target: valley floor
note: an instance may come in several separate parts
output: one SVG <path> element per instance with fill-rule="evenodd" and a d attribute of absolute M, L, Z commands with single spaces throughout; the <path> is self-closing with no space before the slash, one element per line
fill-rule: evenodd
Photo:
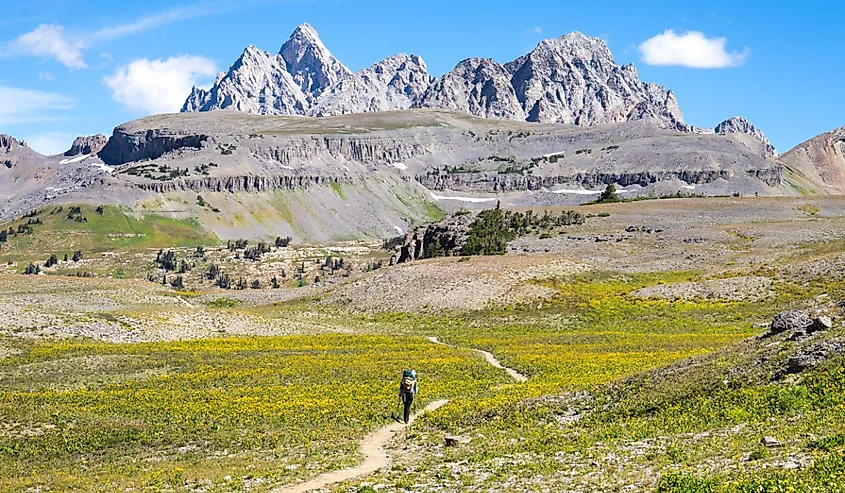
<path fill-rule="evenodd" d="M 362 438 L 392 422 L 397 410 L 396 385 L 402 369 L 413 366 L 420 376 L 419 408 L 436 401 L 449 400 L 385 444 L 393 465 L 325 487 L 322 491 L 666 491 L 841 491 L 845 486 L 845 333 L 837 326 L 845 293 L 845 198 L 820 199 L 708 199 L 664 200 L 584 208 L 597 216 L 552 238 L 517 238 L 506 256 L 432 259 L 394 267 L 368 268 L 386 255 L 370 247 L 341 254 L 356 269 L 350 276 L 320 274 L 334 281 L 230 292 L 186 275 L 189 286 L 180 291 L 143 278 L 155 269 L 155 248 L 107 252 L 86 258 L 86 269 L 103 273 L 95 278 L 18 274 L 26 257 L 13 257 L 0 282 L 0 477 L 1 491 L 281 491 L 324 473 L 358 466 L 370 455 L 358 447 Z M 233 272 L 278 272 L 325 260 L 325 246 L 279 250 L 259 268 L 211 244 L 197 272 L 213 262 Z M 760 338 L 775 314 L 788 308 L 834 317 L 834 328 L 805 336 L 791 332 Z M 528 380 L 520 383 L 476 350 L 484 350 Z M 103 276 L 118 267 L 139 280 Z M 186 244 L 176 255 L 186 259 L 194 246 Z M 445 446 L 446 436 L 460 437 L 455 446 Z M 795 357 L 814 362 L 795 369 Z M 133 260 L 117 264 L 114 255 Z"/>

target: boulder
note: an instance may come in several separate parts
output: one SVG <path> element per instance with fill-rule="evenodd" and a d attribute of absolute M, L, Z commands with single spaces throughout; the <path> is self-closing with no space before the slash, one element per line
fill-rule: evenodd
<path fill-rule="evenodd" d="M 809 332 L 816 332 L 830 330 L 833 326 L 833 322 L 831 318 L 826 316 L 822 316 L 813 320 L 811 327 L 809 328 Z"/>
<path fill-rule="evenodd" d="M 799 310 L 790 310 L 778 314 L 774 318 L 770 326 L 770 335 L 774 335 L 789 331 L 805 330 L 813 324 L 813 320 L 804 312 Z"/>
<path fill-rule="evenodd" d="M 778 440 L 773 437 L 769 436 L 766 436 L 761 439 L 761 444 L 768 448 L 780 447 L 782 445 L 781 444 Z"/>
<path fill-rule="evenodd" d="M 445 445 L 448 447 L 456 446 L 459 444 L 465 444 L 470 442 L 471 440 L 470 438 L 459 436 L 445 436 Z"/>
<path fill-rule="evenodd" d="M 819 343 L 809 348 L 803 349 L 792 356 L 788 359 L 785 371 L 788 374 L 798 374 L 815 367 L 832 357 L 845 353 L 845 340 L 841 339 L 834 339 Z"/>

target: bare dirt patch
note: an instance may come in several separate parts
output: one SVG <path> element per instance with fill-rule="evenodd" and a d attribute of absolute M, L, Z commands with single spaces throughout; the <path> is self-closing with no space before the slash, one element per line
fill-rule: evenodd
<path fill-rule="evenodd" d="M 736 277 L 696 282 L 675 283 L 648 287 L 637 290 L 631 293 L 634 297 L 645 298 L 678 299 L 688 300 L 701 299 L 712 299 L 730 301 L 760 301 L 772 298 L 775 294 L 771 289 L 773 282 L 770 278 L 760 277 Z"/>
<path fill-rule="evenodd" d="M 502 257 L 445 258 L 419 261 L 398 266 L 341 287 L 330 294 L 323 302 L 330 304 L 341 304 L 356 310 L 369 311 L 407 311 L 474 310 L 483 309 L 491 303 L 502 304 L 517 304 L 545 298 L 553 294 L 553 290 L 532 283 L 532 281 L 557 276 L 572 275 L 589 270 L 590 266 L 578 262 L 545 255 L 524 256 L 510 255 Z"/>

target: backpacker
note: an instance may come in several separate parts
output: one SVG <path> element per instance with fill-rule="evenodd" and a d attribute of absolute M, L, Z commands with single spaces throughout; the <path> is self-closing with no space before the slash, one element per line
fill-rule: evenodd
<path fill-rule="evenodd" d="M 401 385 L 401 389 L 402 393 L 413 394 L 416 390 L 416 375 L 414 370 L 404 370 Z"/>

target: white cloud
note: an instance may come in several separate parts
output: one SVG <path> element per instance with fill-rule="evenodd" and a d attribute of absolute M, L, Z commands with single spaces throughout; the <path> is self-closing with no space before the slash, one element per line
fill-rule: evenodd
<path fill-rule="evenodd" d="M 744 64 L 750 55 L 750 51 L 747 47 L 741 52 L 727 52 L 725 46 L 727 42 L 727 38 L 707 38 L 702 32 L 692 31 L 681 34 L 677 34 L 670 29 L 643 42 L 639 47 L 643 62 L 650 65 L 672 65 L 696 68 L 716 68 L 735 67 Z"/>
<path fill-rule="evenodd" d="M 54 24 L 42 24 L 32 31 L 18 37 L 11 44 L 11 51 L 36 56 L 53 58 L 71 69 L 86 68 L 82 53 L 84 42 L 80 40 L 69 39 L 65 34 L 62 26 Z"/>
<path fill-rule="evenodd" d="M 538 34 L 543 34 L 544 30 L 542 27 L 538 26 L 533 28 L 534 32 Z"/>
<path fill-rule="evenodd" d="M 39 75 L 39 79 L 49 81 L 54 79 L 54 77 L 52 73 L 48 72 L 39 72 L 38 77 Z"/>
<path fill-rule="evenodd" d="M 198 80 L 215 76 L 217 72 L 216 66 L 210 59 L 199 56 L 184 55 L 163 60 L 140 59 L 121 67 L 111 76 L 104 77 L 104 83 L 111 89 L 113 99 L 133 111 L 144 113 L 157 113 L 178 112 L 183 104 L 187 95 Z"/>
<path fill-rule="evenodd" d="M 87 67 L 82 53 L 98 43 L 129 35 L 187 19 L 218 14 L 238 8 L 224 1 L 198 3 L 152 14 L 129 23 L 106 26 L 89 33 L 67 33 L 62 25 L 54 24 L 41 24 L 35 29 L 19 36 L 14 40 L 0 44 L 0 56 L 19 56 L 24 55 L 46 57 L 54 59 L 71 69 L 79 69 Z"/>
<path fill-rule="evenodd" d="M 44 121 L 52 118 L 44 114 L 45 111 L 63 110 L 72 109 L 75 105 L 75 100 L 60 94 L 35 90 L 23 89 L 5 86 L 0 86 L 0 121 L 0 125 L 8 125 L 20 123 Z"/>
<path fill-rule="evenodd" d="M 24 139 L 29 147 L 42 154 L 47 155 L 53 155 L 63 153 L 69 149 L 75 137 L 73 134 L 68 134 L 56 132 L 46 132 L 32 135 Z"/>

